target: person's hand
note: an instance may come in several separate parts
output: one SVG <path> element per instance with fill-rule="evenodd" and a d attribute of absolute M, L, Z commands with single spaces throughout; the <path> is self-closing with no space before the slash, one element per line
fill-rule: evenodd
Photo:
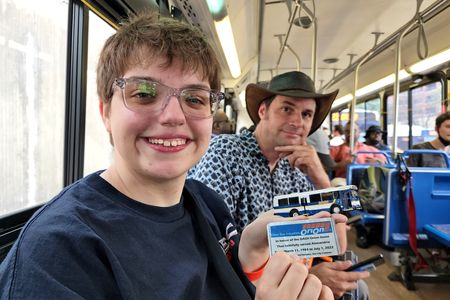
<path fill-rule="evenodd" d="M 298 257 L 289 255 L 283 252 L 277 252 L 271 257 L 266 266 L 263 274 L 256 285 L 256 294 L 255 299 L 261 300 L 264 299 L 292 299 L 311 300 L 318 299 L 329 300 L 334 299 L 332 292 L 329 288 L 322 284 L 320 280 L 316 276 L 309 274 L 307 268 Z"/>
<path fill-rule="evenodd" d="M 241 235 L 238 254 L 243 270 L 247 272 L 252 272 L 260 268 L 267 260 L 269 256 L 269 252 L 267 234 L 267 224 L 274 222 L 286 222 L 307 219 L 314 219 L 331 217 L 335 220 L 339 242 L 340 242 L 341 251 L 345 252 L 346 244 L 346 233 L 344 229 L 344 234 L 341 234 L 338 229 L 339 225 L 345 224 L 347 217 L 341 214 L 330 214 L 329 212 L 323 211 L 307 217 L 306 216 L 284 217 L 274 215 L 274 211 L 273 209 L 259 215 L 254 221 L 245 227 Z"/>
<path fill-rule="evenodd" d="M 280 152 L 280 158 L 287 158 L 291 167 L 300 169 L 304 173 L 307 175 L 316 188 L 320 189 L 330 187 L 331 185 L 328 176 L 325 171 L 314 147 L 310 145 L 304 144 L 306 145 L 298 145 L 276 146 L 274 150 Z"/>
<path fill-rule="evenodd" d="M 346 291 L 353 290 L 357 288 L 357 281 L 366 278 L 370 276 L 370 272 L 345 272 L 344 270 L 348 268 L 352 265 L 352 261 L 337 261 L 335 262 L 323 262 L 316 265 L 311 268 L 310 273 L 316 275 L 320 279 L 322 283 L 330 288 L 336 298 L 341 297 Z"/>
<path fill-rule="evenodd" d="M 267 224 L 274 222 L 285 222 L 306 219 L 306 216 L 282 217 L 274 214 L 274 210 L 273 209 L 259 215 L 254 221 L 245 227 L 241 235 L 239 247 L 239 257 L 243 270 L 247 272 L 251 272 L 260 268 L 267 260 L 269 256 L 269 252 L 267 234 Z"/>

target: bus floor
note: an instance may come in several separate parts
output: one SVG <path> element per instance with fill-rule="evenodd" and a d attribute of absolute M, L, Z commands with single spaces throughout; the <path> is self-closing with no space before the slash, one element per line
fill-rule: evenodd
<path fill-rule="evenodd" d="M 385 258 L 385 264 L 378 266 L 376 270 L 372 272 L 370 277 L 365 280 L 369 288 L 370 299 L 395 300 L 399 299 L 404 300 L 427 300 L 431 299 L 436 300 L 450 300 L 450 284 L 420 283 L 415 283 L 416 289 L 415 291 L 410 291 L 405 288 L 402 283 L 390 281 L 387 277 L 390 273 L 397 269 L 390 262 L 391 252 L 376 245 L 372 245 L 366 249 L 362 249 L 356 246 L 356 232 L 353 227 L 348 233 L 348 249 L 354 251 L 358 258 L 358 260 L 361 261 L 377 254 L 382 253 Z"/>

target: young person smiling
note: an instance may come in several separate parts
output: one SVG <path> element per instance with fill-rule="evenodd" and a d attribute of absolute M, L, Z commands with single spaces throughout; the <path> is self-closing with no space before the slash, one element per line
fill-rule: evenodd
<path fill-rule="evenodd" d="M 108 168 L 89 175 L 66 188 L 38 211 L 24 227 L 18 239 L 0 267 L 0 299 L 248 299 L 254 297 L 258 299 L 332 299 L 332 292 L 296 258 L 283 253 L 278 253 L 269 258 L 267 241 L 266 224 L 281 219 L 269 212 L 262 215 L 250 226 L 243 231 L 241 240 L 234 226 L 234 222 L 224 202 L 216 193 L 197 181 L 186 180 L 187 171 L 198 162 L 207 149 L 211 136 L 212 118 L 216 105 L 221 99 L 218 62 L 212 50 L 198 29 L 185 24 L 146 13 L 132 19 L 107 40 L 101 53 L 97 70 L 97 81 L 101 116 L 114 147 L 113 161 Z M 257 280 L 256 297 L 255 288 L 248 279 Z"/>

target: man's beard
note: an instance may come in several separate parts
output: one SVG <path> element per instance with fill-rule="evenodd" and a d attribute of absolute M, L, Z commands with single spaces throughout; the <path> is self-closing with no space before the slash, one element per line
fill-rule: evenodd
<path fill-rule="evenodd" d="M 438 137 L 441 143 L 445 146 L 446 146 L 450 145 L 450 141 L 445 140 L 441 135 L 438 135 Z"/>

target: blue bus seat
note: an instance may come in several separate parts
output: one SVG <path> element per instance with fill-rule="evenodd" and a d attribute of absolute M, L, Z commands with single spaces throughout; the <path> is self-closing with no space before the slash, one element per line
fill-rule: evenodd
<path fill-rule="evenodd" d="M 424 228 L 425 232 L 430 236 L 438 241 L 447 247 L 450 247 L 450 224 L 428 224 L 424 226 Z"/>
<path fill-rule="evenodd" d="M 391 157 L 391 153 L 387 151 L 359 151 L 354 155 L 352 163 L 347 166 L 347 184 L 351 184 L 359 187 L 359 184 L 365 173 L 367 168 L 374 166 L 379 166 L 387 168 L 395 168 L 396 165 L 394 161 Z M 349 215 L 361 215 L 360 224 L 364 225 L 373 224 L 382 224 L 384 220 L 384 216 L 383 214 L 367 212 L 368 211 L 352 211 Z M 362 154 L 366 154 L 368 153 L 377 154 L 381 154 L 385 156 L 386 160 L 386 164 L 380 164 L 376 165 L 370 164 L 359 164 L 356 162 L 357 156 Z"/>
<path fill-rule="evenodd" d="M 430 154 L 443 155 L 447 163 L 447 168 L 409 167 L 406 169 L 411 173 L 410 183 L 414 198 L 416 219 L 417 241 L 419 247 L 430 247 L 436 243 L 431 240 L 429 234 L 431 229 L 425 230 L 426 225 L 433 224 L 450 224 L 450 163 L 449 158 L 445 152 L 429 150 L 408 150 L 403 153 L 405 161 L 411 153 L 418 154 L 426 153 Z M 404 188 L 404 184 L 401 182 L 398 169 L 390 169 L 387 180 L 387 196 L 385 210 L 385 221 L 383 233 L 383 242 L 386 246 L 395 247 L 409 247 L 409 242 L 408 228 L 409 220 L 407 205 L 407 199 L 409 191 Z"/>

